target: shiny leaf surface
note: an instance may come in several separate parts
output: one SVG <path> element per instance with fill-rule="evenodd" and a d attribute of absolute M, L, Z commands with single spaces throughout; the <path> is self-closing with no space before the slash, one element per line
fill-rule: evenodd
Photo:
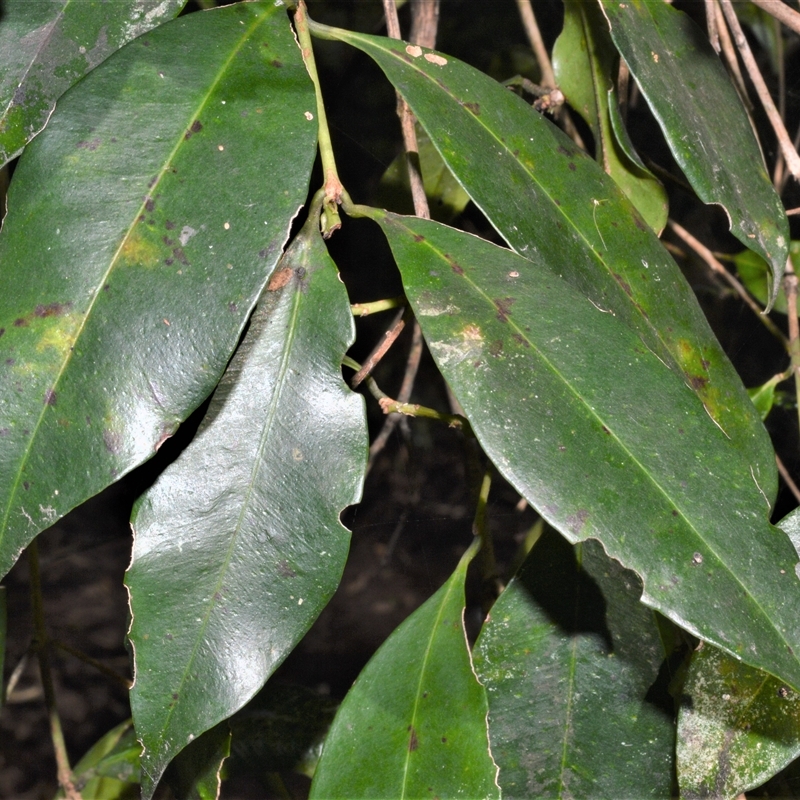
<path fill-rule="evenodd" d="M 771 501 L 777 490 L 777 472 L 771 443 L 739 379 L 712 332 L 690 288 L 674 261 L 609 176 L 550 122 L 492 79 L 455 59 L 398 42 L 334 29 L 321 29 L 321 34 L 348 42 L 368 53 L 402 93 L 458 180 L 512 248 L 521 255 L 546 264 L 600 308 L 608 310 L 637 333 L 642 342 L 698 394 L 707 411 L 725 431 L 745 468 L 752 466 L 764 495 Z"/>
<path fill-rule="evenodd" d="M 406 290 L 435 361 L 457 397 L 486 453 L 515 488 L 573 543 L 597 537 L 609 555 L 642 577 L 642 600 L 683 627 L 729 651 L 732 655 L 800 687 L 800 588 L 794 569 L 797 557 L 788 538 L 768 522 L 769 507 L 753 468 L 732 455 L 734 445 L 710 416 L 697 395 L 615 315 L 577 292 L 548 266 L 437 223 L 373 211 L 388 238 Z"/>
<path fill-rule="evenodd" d="M 489 697 L 489 727 L 492 751 L 499 766 L 503 798 L 558 797 L 625 798 L 670 797 L 673 766 L 674 724 L 671 716 L 644 699 L 656 678 L 665 655 L 653 613 L 640 604 L 641 585 L 634 575 L 606 557 L 596 540 L 573 548 L 551 530 L 536 544 L 525 565 L 496 602 L 475 646 L 475 667 Z"/>
<path fill-rule="evenodd" d="M 271 3 L 246 3 L 180 18 L 132 42 L 101 65 L 63 97 L 46 131 L 27 149 L 13 177 L 1 240 L 0 340 L 4 356 L 0 368 L 0 575 L 4 575 L 35 534 L 148 458 L 215 386 L 260 292 L 279 257 L 293 217 L 305 199 L 316 143 L 316 123 L 305 117 L 315 98 L 284 10 Z"/>
<path fill-rule="evenodd" d="M 800 695 L 772 676 L 735 661 L 713 647 L 707 646 L 694 653 L 682 694 L 683 698 L 678 724 L 677 753 L 678 780 L 682 798 L 714 797 L 733 799 L 765 782 L 800 755 Z"/>
<path fill-rule="evenodd" d="M 612 117 L 617 98 L 613 92 L 614 83 L 612 78 L 618 67 L 618 54 L 609 36 L 606 23 L 596 3 L 567 0 L 565 4 L 564 27 L 553 48 L 553 67 L 558 85 L 571 105 L 589 125 L 595 140 L 595 157 L 604 169 L 617 183 L 654 231 L 660 234 L 666 223 L 668 211 L 667 195 L 660 183 L 647 169 L 630 159 L 620 141 Z"/>
<path fill-rule="evenodd" d="M 14 157 L 45 126 L 58 98 L 77 81 L 127 42 L 176 16 L 187 0 L 115 0 L 109 3 L 98 0 L 5 0 L 0 28 L 0 52 L 3 58 L 0 67 L 0 166 Z"/>
<path fill-rule="evenodd" d="M 465 574 L 475 550 L 474 544 L 465 554 L 451 578 L 389 637 L 360 675 L 343 702 L 327 737 L 309 797 L 319 800 L 370 798 L 369 800 L 431 797 L 500 798 L 500 791 L 495 782 L 496 768 L 488 750 L 486 693 L 474 675 L 463 623 Z"/>
<path fill-rule="evenodd" d="M 350 533 L 339 523 L 339 512 L 359 499 L 367 449 L 363 400 L 344 385 L 339 364 L 355 333 L 345 289 L 315 227 L 314 216 L 284 256 L 254 314 L 247 333 L 213 397 L 207 414 L 194 440 L 140 500 L 132 521 L 135 532 L 133 557 L 128 576 L 133 619 L 130 637 L 135 649 L 136 682 L 130 694 L 136 730 L 145 747 L 142 757 L 143 789 L 148 797 L 167 763 L 186 744 L 248 702 L 304 634 L 336 589 L 348 551 Z"/>
<path fill-rule="evenodd" d="M 609 23 L 612 37 L 660 125 L 674 156 L 700 198 L 707 203 L 718 203 L 726 210 L 733 234 L 747 247 L 762 255 L 771 265 L 770 302 L 776 297 L 786 261 L 789 241 L 789 228 L 782 204 L 765 169 L 762 155 L 741 102 L 722 64 L 703 33 L 686 14 L 665 3 L 634 0 L 623 3 L 616 0 L 599 0 Z"/>

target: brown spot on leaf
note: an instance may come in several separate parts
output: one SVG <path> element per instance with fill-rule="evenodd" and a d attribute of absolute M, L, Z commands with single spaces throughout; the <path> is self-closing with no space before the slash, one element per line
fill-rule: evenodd
<path fill-rule="evenodd" d="M 708 379 L 700 376 L 687 374 L 686 376 L 688 380 L 691 387 L 696 391 L 700 391 L 704 389 L 708 383 Z"/>
<path fill-rule="evenodd" d="M 286 267 L 273 274 L 270 279 L 267 288 L 271 292 L 276 291 L 284 287 L 290 280 L 293 274 L 293 269 Z"/>
<path fill-rule="evenodd" d="M 23 318 L 17 318 L 13 323 L 15 327 L 24 327 L 28 325 L 27 321 Z"/>
<path fill-rule="evenodd" d="M 173 249 L 173 254 L 176 260 L 178 260 L 181 264 L 186 265 L 190 264 L 182 248 L 178 247 Z"/>
<path fill-rule="evenodd" d="M 170 258 L 166 258 L 164 261 L 165 265 L 170 266 L 174 263 L 174 259 Z"/>
<path fill-rule="evenodd" d="M 55 406 L 57 401 L 57 396 L 56 392 L 52 389 L 48 389 L 45 393 L 45 404 L 49 406 Z"/>
<path fill-rule="evenodd" d="M 423 235 L 419 234 L 414 234 L 413 236 L 413 240 L 417 243 L 419 243 L 425 241 L 425 237 Z"/>
<path fill-rule="evenodd" d="M 174 240 L 165 235 L 165 236 L 162 237 L 162 241 L 168 246 L 170 246 L 170 247 L 174 245 Z"/>
<path fill-rule="evenodd" d="M 166 220 L 165 223 L 165 227 L 167 230 L 171 230 L 175 229 L 175 223 L 170 220 Z"/>
<path fill-rule="evenodd" d="M 490 354 L 494 357 L 498 357 L 502 354 L 503 346 L 503 341 L 498 339 L 491 342 L 488 349 Z"/>
<path fill-rule="evenodd" d="M 202 124 L 199 120 L 195 120 L 185 134 L 184 139 L 187 140 L 191 138 L 193 134 L 200 132 L 203 128 Z"/>
<path fill-rule="evenodd" d="M 576 166 L 575 163 L 571 162 L 568 165 L 569 170 L 574 172 L 576 170 Z"/>
<path fill-rule="evenodd" d="M 602 425 L 602 429 L 604 433 L 610 435 L 610 430 L 604 425 Z"/>
<path fill-rule="evenodd" d="M 480 116 L 480 107 L 479 103 L 475 102 L 467 102 L 463 103 L 463 107 L 469 111 L 476 116 Z"/>
<path fill-rule="evenodd" d="M 281 68 L 283 67 L 283 63 L 279 60 L 278 59 L 274 59 L 271 63 L 272 66 L 276 68 Z"/>
<path fill-rule="evenodd" d="M 412 752 L 418 749 L 419 744 L 417 735 L 415 729 L 410 725 L 410 735 L 408 747 L 408 751 Z"/>
<path fill-rule="evenodd" d="M 524 347 L 528 348 L 530 347 L 530 343 L 525 337 L 518 333 L 513 333 L 511 338 Z"/>
<path fill-rule="evenodd" d="M 498 311 L 497 318 L 500 322 L 507 322 L 508 318 L 510 315 L 510 309 L 516 299 L 509 297 L 504 298 L 500 298 L 493 300 L 494 304 Z"/>
<path fill-rule="evenodd" d="M 293 578 L 297 577 L 297 574 L 290 566 L 287 560 L 281 560 L 278 564 L 278 570 L 281 577 L 289 578 Z"/>
<path fill-rule="evenodd" d="M 263 248 L 265 249 L 260 250 L 258 254 L 259 258 L 265 258 L 268 256 L 269 252 L 267 248 Z"/>
<path fill-rule="evenodd" d="M 625 281 L 623 277 L 617 273 L 612 273 L 614 278 L 623 289 L 629 297 L 632 296 L 632 291 L 630 285 Z"/>
<path fill-rule="evenodd" d="M 98 148 L 102 141 L 98 138 L 95 138 L 90 141 L 81 141 L 76 144 L 79 149 L 86 149 L 90 151 L 94 151 Z"/>
<path fill-rule="evenodd" d="M 45 305 L 41 304 L 36 306 L 34 313 L 36 317 L 44 318 L 54 316 L 59 316 L 68 311 L 73 307 L 71 301 L 66 303 L 52 303 Z"/>
<path fill-rule="evenodd" d="M 23 487 L 25 491 L 29 491 L 30 489 L 30 484 L 28 481 L 24 481 L 23 483 Z"/>
<path fill-rule="evenodd" d="M 145 209 L 149 212 L 153 212 L 155 207 L 155 202 L 153 198 L 146 196 L 145 201 Z"/>
<path fill-rule="evenodd" d="M 571 532 L 575 534 L 580 534 L 585 525 L 588 518 L 589 518 L 589 514 L 588 510 L 582 509 L 571 515 L 566 518 L 565 522 Z"/>
<path fill-rule="evenodd" d="M 637 228 L 643 231 L 647 231 L 648 227 L 647 225 L 638 214 L 633 214 L 633 219 L 635 224 Z"/>
<path fill-rule="evenodd" d="M 5 332 L 5 328 L 0 328 L 0 336 L 2 336 Z"/>

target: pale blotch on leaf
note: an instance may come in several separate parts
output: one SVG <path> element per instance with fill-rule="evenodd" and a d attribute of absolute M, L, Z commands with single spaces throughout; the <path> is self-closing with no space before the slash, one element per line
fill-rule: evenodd
<path fill-rule="evenodd" d="M 421 47 L 414 45 L 408 45 L 405 49 L 406 53 L 415 58 L 419 57 L 422 53 Z"/>

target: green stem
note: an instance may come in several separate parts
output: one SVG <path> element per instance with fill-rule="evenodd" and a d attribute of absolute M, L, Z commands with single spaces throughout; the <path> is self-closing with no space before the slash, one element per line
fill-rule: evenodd
<path fill-rule="evenodd" d="M 337 172 L 331 139 L 312 47 L 306 6 L 304 0 L 299 1 L 294 20 L 303 59 L 315 89 L 319 138 L 319 147 L 324 176 L 324 198 L 321 221 L 321 231 L 324 238 L 328 238 L 342 225 L 338 209 L 344 190 Z"/>
<path fill-rule="evenodd" d="M 484 613 L 488 613 L 503 588 L 499 578 L 496 562 L 492 537 L 487 522 L 487 512 L 488 500 L 492 479 L 492 468 L 490 464 L 484 473 L 478 494 L 472 530 L 474 535 L 481 539 L 481 548 L 476 557 L 477 563 L 481 576 L 481 605 Z"/>
<path fill-rule="evenodd" d="M 405 298 L 401 296 L 392 298 L 365 303 L 358 303 L 350 305 L 353 316 L 365 316 L 398 307 L 405 303 Z"/>
<path fill-rule="evenodd" d="M 43 689 L 57 765 L 57 780 L 66 798 L 72 800 L 79 797 L 72 780 L 72 774 L 61 725 L 57 710 L 49 656 L 49 640 L 46 629 L 44 613 L 40 566 L 37 541 L 35 539 L 27 548 L 29 567 L 32 609 L 34 626 L 34 647 L 37 653 Z"/>
<path fill-rule="evenodd" d="M 446 423 L 449 427 L 458 428 L 470 437 L 474 435 L 467 419 L 459 415 L 449 414 L 427 407 L 416 404 L 402 403 L 390 397 L 383 392 L 372 377 L 368 376 L 363 383 L 377 400 L 384 414 L 399 413 L 409 416 L 428 418 Z M 359 373 L 362 368 L 360 364 L 348 356 L 343 356 L 342 361 L 343 365 Z"/>

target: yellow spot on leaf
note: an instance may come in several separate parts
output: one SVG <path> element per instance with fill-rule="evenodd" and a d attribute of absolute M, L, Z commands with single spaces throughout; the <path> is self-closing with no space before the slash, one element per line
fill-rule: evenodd
<path fill-rule="evenodd" d="M 138 228 L 133 230 L 125 240 L 121 249 L 121 257 L 126 263 L 147 267 L 153 267 L 160 261 L 161 255 L 161 250 L 157 244 L 144 238 Z"/>

